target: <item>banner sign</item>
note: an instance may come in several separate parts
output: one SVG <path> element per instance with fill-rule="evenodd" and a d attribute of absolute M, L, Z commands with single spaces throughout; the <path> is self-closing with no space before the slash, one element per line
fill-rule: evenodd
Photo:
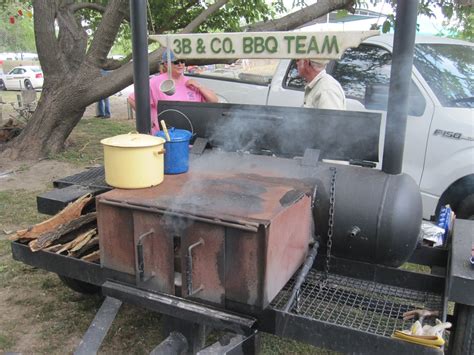
<path fill-rule="evenodd" d="M 328 59 L 338 59 L 348 47 L 356 47 L 365 39 L 379 34 L 379 31 L 357 31 L 335 32 L 250 32 L 228 33 L 186 34 L 151 35 L 150 38 L 157 41 L 164 47 L 170 47 L 177 57 L 181 59 L 209 59 L 218 58 L 229 59 L 252 58 L 270 58 L 281 59 L 286 58 L 290 59 L 295 58 Z"/>

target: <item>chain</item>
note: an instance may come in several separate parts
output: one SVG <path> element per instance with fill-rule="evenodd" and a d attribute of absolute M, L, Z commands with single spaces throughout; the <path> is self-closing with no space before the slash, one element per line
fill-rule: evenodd
<path fill-rule="evenodd" d="M 334 223 L 335 201 L 336 177 L 337 171 L 335 167 L 331 167 L 330 170 L 332 172 L 331 181 L 329 203 L 329 212 L 328 227 L 327 240 L 326 257 L 326 261 L 323 278 L 324 281 L 327 281 L 328 276 L 330 267 L 330 263 L 332 246 L 332 239 L 334 231 Z"/>

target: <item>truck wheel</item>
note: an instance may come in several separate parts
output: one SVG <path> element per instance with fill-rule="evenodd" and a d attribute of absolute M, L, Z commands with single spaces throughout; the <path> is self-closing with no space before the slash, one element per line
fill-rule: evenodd
<path fill-rule="evenodd" d="M 449 345 L 449 354 L 474 354 L 474 307 L 466 305 L 460 304 L 456 304 L 456 313 L 457 317 L 454 334 L 454 339 Z"/>
<path fill-rule="evenodd" d="M 58 276 L 63 283 L 71 289 L 77 292 L 84 294 L 96 294 L 100 292 L 101 288 L 98 286 L 81 281 L 60 275 L 58 275 Z"/>
<path fill-rule="evenodd" d="M 462 219 L 468 219 L 473 220 L 474 218 L 474 194 L 470 194 L 460 202 L 456 212 L 456 217 Z"/>
<path fill-rule="evenodd" d="M 0 80 L 0 91 L 2 91 L 6 90 L 6 87 L 4 82 L 2 81 L 4 80 Z"/>

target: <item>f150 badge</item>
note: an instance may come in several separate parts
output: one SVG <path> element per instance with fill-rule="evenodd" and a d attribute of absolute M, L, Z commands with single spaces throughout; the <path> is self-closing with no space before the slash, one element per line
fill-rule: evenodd
<path fill-rule="evenodd" d="M 474 141 L 474 137 L 472 137 L 466 136 L 459 132 L 455 132 L 438 129 L 435 129 L 434 133 L 432 134 L 435 136 L 440 136 L 445 138 L 449 138 L 453 139 L 462 140 Z"/>

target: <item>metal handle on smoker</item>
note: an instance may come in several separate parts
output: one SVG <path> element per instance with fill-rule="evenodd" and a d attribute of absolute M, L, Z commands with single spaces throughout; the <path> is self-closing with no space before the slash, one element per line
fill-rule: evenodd
<path fill-rule="evenodd" d="M 299 273 L 295 283 L 294 287 L 286 304 L 283 311 L 287 313 L 292 309 L 296 300 L 296 310 L 298 314 L 298 305 L 299 293 L 302 285 L 305 280 L 307 275 L 313 264 L 316 257 L 319 246 L 319 242 L 315 241 L 313 246 L 308 255 Z"/>
<path fill-rule="evenodd" d="M 137 264 L 137 282 L 140 281 L 144 281 L 145 268 L 144 261 L 143 240 L 144 238 L 153 234 L 155 229 L 151 229 L 151 230 L 139 236 L 138 239 L 136 246 Z"/>
<path fill-rule="evenodd" d="M 192 263 L 192 249 L 200 245 L 204 245 L 204 240 L 200 237 L 199 241 L 193 244 L 188 247 L 188 254 L 186 258 L 187 266 L 186 274 L 187 288 L 188 296 L 191 296 L 203 290 L 204 288 L 201 284 L 198 289 L 194 290 L 193 291 L 192 269 L 193 268 Z"/>

